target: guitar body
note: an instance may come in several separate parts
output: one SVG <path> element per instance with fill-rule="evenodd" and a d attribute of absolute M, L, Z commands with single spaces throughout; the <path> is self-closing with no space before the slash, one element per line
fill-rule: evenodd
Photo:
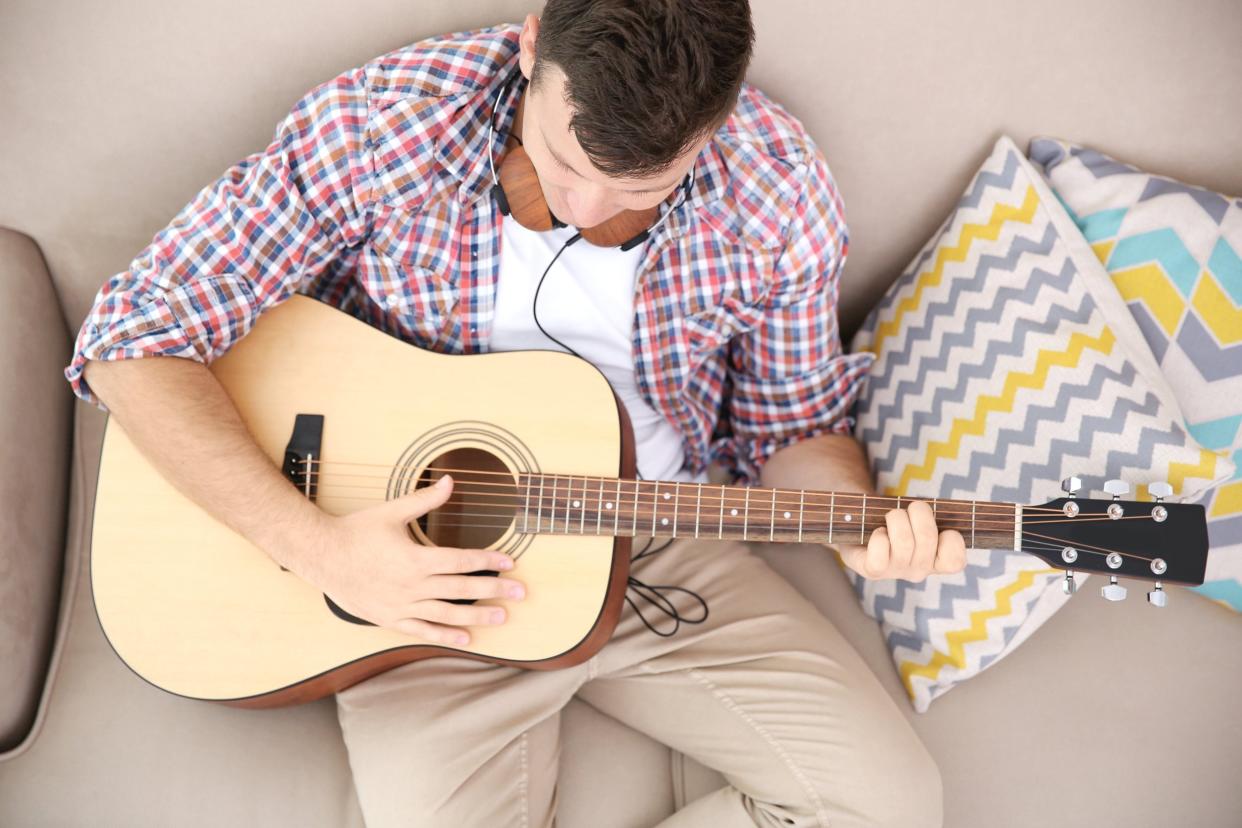
<path fill-rule="evenodd" d="M 624 537 L 527 533 L 514 520 L 492 530 L 486 547 L 505 551 L 517 562 L 512 575 L 528 586 L 525 601 L 481 601 L 506 606 L 510 619 L 503 625 L 471 628 L 471 644 L 457 650 L 366 624 L 335 610 L 324 595 L 182 495 L 144 457 L 113 418 L 106 426 L 93 525 L 91 578 L 97 612 L 108 642 L 131 669 L 156 686 L 182 696 L 254 707 L 299 703 L 324 696 L 400 664 L 431 656 L 455 655 L 528 668 L 556 668 L 582 662 L 603 646 L 615 627 L 626 587 L 631 539 Z M 634 476 L 634 448 L 627 417 L 604 377 L 587 362 L 558 352 L 544 351 L 452 356 L 420 350 L 319 301 L 296 295 L 265 314 L 248 335 L 211 366 L 261 449 L 281 468 L 298 414 L 323 415 L 320 467 L 314 498 L 323 510 L 339 515 L 403 495 L 428 482 L 429 469 L 454 468 L 481 457 L 510 476 L 553 470 L 565 475 Z M 451 521 L 436 536 L 435 512 L 426 527 L 411 526 L 412 543 L 464 546 Z M 477 479 L 497 479 L 495 470 Z"/>

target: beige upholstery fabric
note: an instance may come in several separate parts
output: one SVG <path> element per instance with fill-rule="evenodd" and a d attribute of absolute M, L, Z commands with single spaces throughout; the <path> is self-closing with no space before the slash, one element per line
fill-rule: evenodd
<path fill-rule="evenodd" d="M 845 336 L 941 220 L 1000 132 L 1020 142 L 1040 132 L 1077 140 L 1152 170 L 1231 193 L 1242 193 L 1236 141 L 1242 129 L 1242 90 L 1242 12 L 1235 0 L 1080 0 L 896 3 L 753 0 L 759 37 L 751 79 L 804 120 L 822 146 L 845 197 L 852 243 L 842 287 Z M 6 5 L 0 35 L 0 224 L 29 234 L 45 255 L 70 333 L 76 330 L 100 284 L 127 263 L 191 196 L 230 164 L 266 144 L 276 123 L 303 92 L 347 68 L 422 36 L 520 18 L 541 0 L 462 2 L 290 0 L 104 4 L 20 1 Z M 1146 606 L 1134 588 L 1129 601 L 1113 606 L 1088 590 L 1014 654 L 913 721 L 942 768 L 948 826 L 1232 825 L 1242 811 L 1242 727 L 1233 691 L 1242 674 L 1242 623 L 1200 597 L 1175 590 L 1164 612 Z M 98 459 L 100 415 L 77 405 L 65 583 L 79 585 L 62 610 L 54 684 L 38 714 L 43 726 L 29 750 L 0 765 L 0 825 L 359 825 L 339 732 L 324 703 L 287 711 L 236 711 L 167 697 L 133 677 L 107 648 L 90 608 L 83 551 Z M 564 826 L 645 825 L 720 784 L 718 778 L 577 702 L 565 714 L 561 815 Z M 906 704 L 874 623 L 863 615 L 829 559 L 783 547 L 768 555 L 846 633 L 892 694 Z M 53 379 L 4 376 L 0 434 L 43 411 L 27 392 Z M 30 443 L 22 451 L 52 470 L 70 447 Z M 63 480 L 33 503 L 34 515 L 63 511 Z M 0 463 L 0 489 L 8 493 L 25 470 Z M 8 280 L 15 254 L 1 247 L 0 274 Z"/>
<path fill-rule="evenodd" d="M 752 0 L 758 37 L 750 79 L 801 118 L 823 149 L 845 198 L 852 243 L 843 284 L 843 332 L 846 336 L 937 226 L 1001 132 L 1024 147 L 1030 136 L 1046 133 L 1078 141 L 1143 168 L 1228 193 L 1242 193 L 1236 136 L 1242 135 L 1242 109 L 1224 103 L 1242 99 L 1242 17 L 1236 0 L 1077 0 L 905 3 L 858 0 Z M 424 36 L 519 19 L 542 8 L 542 0 L 374 0 L 358 6 L 327 0 L 178 2 L 135 0 L 122 6 L 27 0 L 6 6 L 0 37 L 3 117 L 0 121 L 0 225 L 24 231 L 41 244 L 73 325 L 83 318 L 97 285 L 128 262 L 192 195 L 239 158 L 266 145 L 276 124 L 310 87 L 377 55 Z"/>
<path fill-rule="evenodd" d="M 30 238 L 0 229 L 0 412 L 0 502 L 0 754 L 16 749 L 30 731 L 42 691 L 55 628 L 63 557 L 66 496 L 69 468 L 71 400 L 65 396 L 58 364 L 69 354 L 66 326 L 39 250 Z"/>

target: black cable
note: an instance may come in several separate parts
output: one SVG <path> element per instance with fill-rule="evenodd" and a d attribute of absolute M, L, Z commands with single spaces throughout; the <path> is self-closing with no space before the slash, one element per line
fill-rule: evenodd
<path fill-rule="evenodd" d="M 682 623 L 691 624 L 702 624 L 709 616 L 709 608 L 705 599 L 693 590 L 673 585 L 650 585 L 631 575 L 628 579 L 626 601 L 646 627 L 652 632 L 662 637 L 671 637 L 678 632 Z M 669 597 L 660 591 L 673 592 L 682 592 L 691 596 L 702 607 L 702 615 L 694 619 L 682 614 Z M 668 631 L 657 629 L 648 619 L 635 600 L 629 595 L 629 590 L 652 606 L 669 617 L 673 623 L 672 629 Z M 632 558 L 632 563 L 663 551 L 672 544 L 672 538 L 654 549 L 650 550 L 651 538 L 643 549 Z"/>
<path fill-rule="evenodd" d="M 699 624 L 707 620 L 709 613 L 708 604 L 702 596 L 690 589 L 671 585 L 650 585 L 631 575 L 628 579 L 625 600 L 651 632 L 662 637 L 671 637 L 678 632 L 682 623 Z M 582 355 L 549 333 L 538 320 L 537 303 L 542 286 L 552 267 L 566 249 L 583 237 L 578 231 L 564 243 L 549 263 L 539 280 L 532 302 L 532 316 L 538 329 L 550 340 L 578 358 L 585 359 Z M 665 632 L 659 630 L 649 621 L 630 594 L 631 590 L 639 597 L 669 617 L 673 623 L 672 630 Z M 703 609 L 701 617 L 693 618 L 682 615 L 669 597 L 662 592 L 681 592 L 689 594 Z M 649 539 L 643 550 L 631 558 L 631 564 L 665 550 L 672 544 L 672 538 L 655 549 L 648 551 L 653 539 Z M 642 475 L 636 471 L 636 480 L 643 480 Z"/>
<path fill-rule="evenodd" d="M 574 356 L 584 359 L 579 353 L 547 332 L 538 320 L 537 311 L 537 303 L 542 285 L 551 268 L 567 248 L 582 238 L 581 233 L 577 232 L 565 242 L 552 259 L 539 280 L 532 302 L 532 315 L 538 329 L 549 339 L 559 345 Z"/>

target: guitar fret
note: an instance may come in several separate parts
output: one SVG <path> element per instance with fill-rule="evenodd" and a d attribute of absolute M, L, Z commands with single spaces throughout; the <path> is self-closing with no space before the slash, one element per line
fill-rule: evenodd
<path fill-rule="evenodd" d="M 555 533 L 555 509 L 556 493 L 558 480 L 556 475 L 553 475 L 552 484 L 551 503 L 550 526 L 550 532 Z"/>
<path fill-rule="evenodd" d="M 652 525 L 651 530 L 652 537 L 655 537 L 656 533 L 656 528 L 658 509 L 658 490 L 659 482 L 657 481 L 654 486 L 653 495 Z"/>
<path fill-rule="evenodd" d="M 619 521 L 621 486 L 621 482 L 618 478 L 616 489 L 616 500 L 614 506 L 614 528 L 613 533 L 614 537 L 619 534 Z"/>
<path fill-rule="evenodd" d="M 694 535 L 695 539 L 699 537 L 699 527 L 701 506 L 702 488 L 702 484 L 696 484 L 695 524 Z"/>
<path fill-rule="evenodd" d="M 523 534 L 529 533 L 529 504 L 532 482 L 532 478 L 527 474 L 527 485 L 526 489 L 525 502 L 523 526 Z"/>
<path fill-rule="evenodd" d="M 604 481 L 602 477 L 600 481 L 598 498 L 596 506 L 597 518 L 596 535 L 601 534 L 601 524 L 603 508 L 603 491 Z"/>
<path fill-rule="evenodd" d="M 835 519 L 835 491 L 830 496 L 829 523 L 828 527 L 829 531 L 828 538 L 828 543 L 831 544 L 832 540 L 833 526 Z"/>
<path fill-rule="evenodd" d="M 720 509 L 720 522 L 718 534 L 720 539 L 724 539 L 723 530 L 724 502 L 725 496 L 725 486 L 721 484 Z"/>
<path fill-rule="evenodd" d="M 542 518 L 543 494 L 545 478 L 544 475 L 540 475 L 539 501 L 538 505 L 537 526 L 536 531 L 537 533 L 542 532 L 541 522 Z"/>
<path fill-rule="evenodd" d="M 971 549 L 975 548 L 975 525 L 976 527 L 975 519 L 977 501 L 972 500 L 971 521 Z"/>
<path fill-rule="evenodd" d="M 743 519 L 743 540 L 747 540 L 749 504 L 750 487 L 745 488 L 745 498 L 744 505 L 745 509 Z"/>
<path fill-rule="evenodd" d="M 770 541 L 775 540 L 774 528 L 776 508 L 776 495 L 777 489 L 773 488 L 772 491 L 771 517 L 770 526 Z"/>
<path fill-rule="evenodd" d="M 865 544 L 865 532 L 866 500 L 866 495 L 863 493 L 862 506 L 862 511 L 860 517 L 860 544 Z"/>
<path fill-rule="evenodd" d="M 677 534 L 679 517 L 679 493 L 680 481 L 675 482 L 674 505 L 674 513 L 672 525 L 672 537 L 676 538 Z"/>
<path fill-rule="evenodd" d="M 805 490 L 800 490 L 799 514 L 798 529 L 798 541 L 802 543 L 803 537 L 803 520 L 805 509 Z"/>
<path fill-rule="evenodd" d="M 586 476 L 584 476 L 583 487 L 583 494 L 581 502 L 582 505 L 580 519 L 580 534 L 585 534 L 585 520 L 587 497 L 587 488 L 588 480 Z"/>
<path fill-rule="evenodd" d="M 634 482 L 634 497 L 633 520 L 633 527 L 632 536 L 637 537 L 637 521 L 639 506 L 639 483 L 636 479 Z"/>

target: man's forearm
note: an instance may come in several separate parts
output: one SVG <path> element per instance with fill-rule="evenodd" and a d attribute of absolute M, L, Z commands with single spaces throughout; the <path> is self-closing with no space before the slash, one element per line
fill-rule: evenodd
<path fill-rule="evenodd" d="M 149 357 L 111 362 L 87 362 L 85 378 L 141 453 L 172 485 L 214 517 L 254 543 L 279 562 L 299 574 L 303 561 L 294 566 L 295 553 L 305 546 L 294 539 L 309 530 L 320 514 L 318 508 L 285 480 L 277 467 L 262 451 L 247 430 L 232 400 L 206 366 L 188 359 L 172 357 Z"/>
<path fill-rule="evenodd" d="M 764 487 L 826 491 L 874 493 L 875 489 L 861 446 L 850 435 L 828 434 L 806 439 L 778 451 L 771 456 L 761 470 L 760 483 Z"/>

